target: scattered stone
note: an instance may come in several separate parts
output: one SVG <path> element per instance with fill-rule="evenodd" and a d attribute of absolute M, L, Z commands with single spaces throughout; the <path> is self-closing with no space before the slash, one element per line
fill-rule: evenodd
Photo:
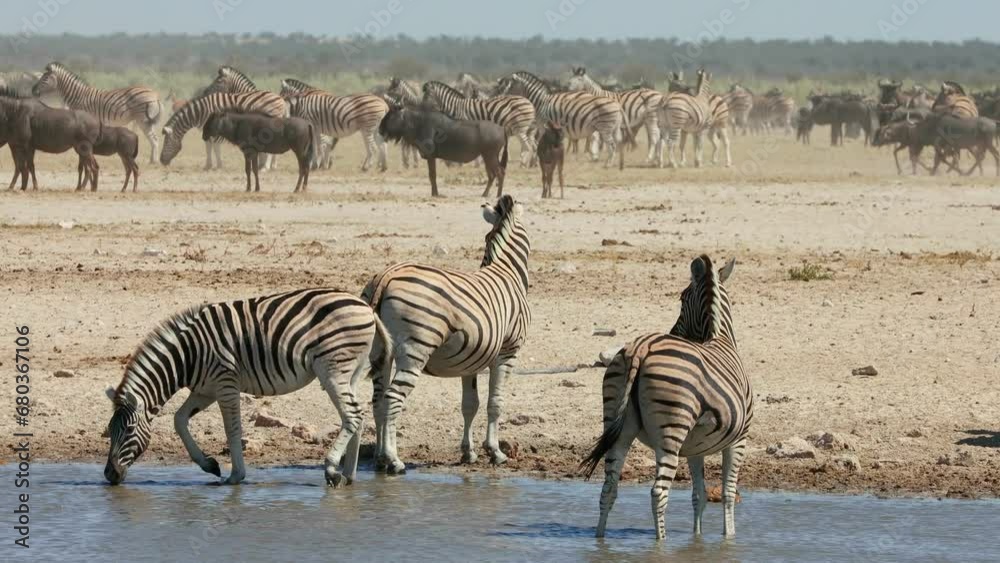
<path fill-rule="evenodd" d="M 816 457 L 815 448 L 804 439 L 797 437 L 792 437 L 767 447 L 767 453 L 778 459 L 813 459 Z"/>
<path fill-rule="evenodd" d="M 792 401 L 792 399 L 786 395 L 776 396 L 769 395 L 764 398 L 764 402 L 768 404 L 788 403 Z"/>
<path fill-rule="evenodd" d="M 722 503 L 722 488 L 721 484 L 711 487 L 707 488 L 707 498 L 708 502 L 717 503 Z M 736 493 L 736 502 L 737 504 L 741 503 L 741 496 L 738 490 Z"/>
<path fill-rule="evenodd" d="M 614 337 L 617 333 L 616 329 L 610 328 L 595 328 L 593 332 L 593 336 L 601 336 Z"/>
<path fill-rule="evenodd" d="M 437 256 L 444 256 L 450 254 L 447 248 L 440 244 L 436 244 L 433 248 L 432 253 Z"/>
<path fill-rule="evenodd" d="M 942 455 L 938 459 L 936 464 L 940 465 L 967 467 L 971 465 L 972 461 L 972 457 L 970 453 L 962 451 L 951 454 Z"/>
<path fill-rule="evenodd" d="M 559 386 L 570 388 L 577 388 L 586 386 L 583 383 L 567 379 L 563 379 Z"/>
<path fill-rule="evenodd" d="M 919 438 L 926 437 L 925 433 L 918 429 L 910 429 L 905 435 L 909 438 Z"/>
<path fill-rule="evenodd" d="M 501 452 L 508 456 L 509 459 L 514 460 L 519 459 L 519 446 L 517 442 L 512 440 L 500 440 L 499 445 Z"/>
<path fill-rule="evenodd" d="M 624 246 L 629 247 L 634 246 L 627 241 L 619 241 L 615 239 L 603 239 L 600 244 L 605 247 L 610 246 Z"/>
<path fill-rule="evenodd" d="M 833 303 L 828 299 L 824 299 L 821 304 L 822 307 L 832 307 L 833 305 Z"/>
<path fill-rule="evenodd" d="M 277 428 L 287 428 L 291 425 L 286 421 L 270 414 L 265 411 L 261 410 L 254 413 L 251 418 L 256 427 Z"/>
<path fill-rule="evenodd" d="M 621 345 L 606 349 L 599 354 L 599 360 L 600 364 L 606 367 L 611 363 L 614 358 L 623 347 Z"/>
<path fill-rule="evenodd" d="M 857 473 L 861 471 L 862 467 L 859 458 L 853 455 L 841 455 L 829 460 L 825 465 L 826 468 L 853 473 Z"/>
<path fill-rule="evenodd" d="M 53 375 L 58 378 L 71 378 L 75 376 L 74 372 L 67 370 L 56 370 Z"/>
<path fill-rule="evenodd" d="M 142 253 L 143 256 L 154 257 L 160 256 L 164 256 L 167 254 L 164 250 L 152 247 L 145 247 Z"/>
<path fill-rule="evenodd" d="M 316 444 L 321 443 L 315 428 L 306 424 L 296 424 L 291 431 L 291 435 L 311 444 Z"/>
<path fill-rule="evenodd" d="M 577 272 L 577 268 L 575 264 L 570 262 L 564 262 L 566 263 L 561 263 L 554 268 L 557 273 L 568 274 L 572 274 Z"/>
<path fill-rule="evenodd" d="M 242 449 L 244 454 L 256 453 L 261 451 L 263 445 L 259 439 L 253 439 L 241 438 Z M 230 455 L 231 453 L 228 445 L 225 445 L 219 455 Z"/>
<path fill-rule="evenodd" d="M 843 435 L 826 432 L 817 432 L 806 437 L 806 440 L 818 448 L 828 450 L 852 450 L 853 448 L 849 441 Z"/>
<path fill-rule="evenodd" d="M 878 375 L 878 372 L 874 366 L 868 364 L 868 366 L 852 369 L 852 375 L 857 376 L 874 376 Z"/>
<path fill-rule="evenodd" d="M 71 220 L 69 221 L 63 221 L 58 223 L 59 226 L 63 229 L 71 229 L 75 227 L 76 226 L 76 222 Z"/>
<path fill-rule="evenodd" d="M 520 426 L 528 424 L 535 422 L 540 423 L 545 423 L 545 419 L 543 417 L 534 415 L 519 414 L 508 420 L 507 419 L 507 423 L 514 426 Z"/>

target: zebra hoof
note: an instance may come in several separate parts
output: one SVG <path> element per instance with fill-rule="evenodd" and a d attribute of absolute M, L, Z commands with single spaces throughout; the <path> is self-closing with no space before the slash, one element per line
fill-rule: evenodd
<path fill-rule="evenodd" d="M 327 468 L 325 474 L 326 482 L 329 487 L 335 488 L 339 488 L 342 486 L 347 486 L 353 483 L 351 479 L 338 472 L 333 468 Z"/>
<path fill-rule="evenodd" d="M 389 475 L 405 475 L 406 471 L 405 464 L 398 460 L 397 460 L 390 463 L 386 468 L 386 473 Z"/>
<path fill-rule="evenodd" d="M 463 464 L 471 464 L 476 463 L 478 457 L 476 453 L 470 450 L 466 450 L 468 451 L 463 451 L 461 462 Z"/>
<path fill-rule="evenodd" d="M 490 456 L 491 458 L 491 463 L 494 465 L 500 465 L 505 464 L 508 459 L 507 455 L 498 450 L 491 452 Z"/>
<path fill-rule="evenodd" d="M 206 472 L 212 474 L 218 477 L 221 477 L 221 469 L 219 464 L 214 458 L 210 457 L 206 459 L 206 463 L 200 467 Z"/>

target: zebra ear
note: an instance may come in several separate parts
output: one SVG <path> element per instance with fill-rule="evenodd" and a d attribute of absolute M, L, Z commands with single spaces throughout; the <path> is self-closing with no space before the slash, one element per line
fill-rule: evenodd
<path fill-rule="evenodd" d="M 167 136 L 172 135 L 173 131 L 173 127 L 167 126 L 163 128 L 163 132 L 165 136 Z"/>
<path fill-rule="evenodd" d="M 692 281 L 699 281 L 703 279 L 711 266 L 706 255 L 702 255 L 692 260 L 691 267 Z"/>
<path fill-rule="evenodd" d="M 734 269 L 736 261 L 735 256 L 727 262 L 719 272 L 719 279 L 720 283 L 725 284 L 731 275 Z"/>
<path fill-rule="evenodd" d="M 116 397 L 116 390 L 114 387 L 108 386 L 105 391 L 106 394 L 109 399 L 113 402 L 115 401 Z"/>

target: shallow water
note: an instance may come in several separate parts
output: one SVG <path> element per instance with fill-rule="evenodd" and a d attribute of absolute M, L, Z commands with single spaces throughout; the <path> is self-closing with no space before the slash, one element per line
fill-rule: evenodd
<path fill-rule="evenodd" d="M 721 540 L 722 505 L 710 504 L 705 513 L 703 539 L 695 539 L 690 530 L 692 515 L 689 489 L 674 489 L 667 513 L 668 540 L 657 544 L 652 533 L 648 485 L 622 485 L 605 541 L 594 539 L 600 482 L 567 482 L 514 478 L 494 478 L 413 472 L 395 479 L 364 471 L 350 488 L 336 490 L 325 488 L 319 467 L 248 468 L 248 481 L 240 487 L 209 486 L 213 479 L 194 466 L 158 467 L 141 465 L 132 468 L 124 485 L 112 488 L 104 483 L 101 466 L 86 464 L 32 465 L 30 560 L 43 561 L 105 560 L 110 561 L 349 561 L 399 559 L 461 561 L 546 561 L 660 560 L 666 555 L 677 561 L 814 561 L 819 560 L 1000 561 L 1000 501 L 922 500 L 745 491 L 737 512 L 737 539 Z"/>

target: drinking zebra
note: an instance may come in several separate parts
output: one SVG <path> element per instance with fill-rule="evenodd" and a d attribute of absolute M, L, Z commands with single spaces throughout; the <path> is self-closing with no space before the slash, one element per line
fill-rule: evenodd
<path fill-rule="evenodd" d="M 164 142 L 159 162 L 167 166 L 181 150 L 183 137 L 191 128 L 201 128 L 213 113 L 228 112 L 258 113 L 273 117 L 285 117 L 289 113 L 285 101 L 277 94 L 265 90 L 241 94 L 215 93 L 193 99 L 179 108 L 168 120 L 163 128 Z"/>
<path fill-rule="evenodd" d="M 975 118 L 979 116 L 978 108 L 975 101 L 971 96 L 967 95 L 963 87 L 956 82 L 950 81 L 942 83 L 940 92 L 932 106 L 933 111 L 949 115 L 960 118 Z"/>
<path fill-rule="evenodd" d="M 532 159 L 536 146 L 531 131 L 536 119 L 535 107 L 528 99 L 521 96 L 506 95 L 493 97 L 486 100 L 475 100 L 466 98 L 463 94 L 446 84 L 436 81 L 430 81 L 423 85 L 424 100 L 434 102 L 447 114 L 456 119 L 490 121 L 503 127 L 507 135 L 517 137 L 521 144 L 520 162 L 523 167 Z"/>
<path fill-rule="evenodd" d="M 605 480 L 600 499 L 600 515 L 596 536 L 604 537 L 608 517 L 617 495 L 618 482 L 629 450 L 636 437 L 653 449 L 657 468 L 651 495 L 653 517 L 658 540 L 665 537 L 664 517 L 670 488 L 681 456 L 687 457 L 692 479 L 692 502 L 694 509 L 694 534 L 700 534 L 702 515 L 707 502 L 704 477 L 704 456 L 722 451 L 723 463 L 724 536 L 735 536 L 734 508 L 738 473 L 745 455 L 747 434 L 752 417 L 753 397 L 750 382 L 742 366 L 734 334 L 730 299 L 723 285 L 733 272 L 734 260 L 717 272 L 708 256 L 702 255 L 691 262 L 691 281 L 681 295 L 681 314 L 669 334 L 652 334 L 640 337 L 619 351 L 607 369 L 603 382 L 604 432 L 583 465 L 589 478 L 603 457 L 605 464 Z"/>
<path fill-rule="evenodd" d="M 600 138 L 608 149 L 608 157 L 605 163 L 606 167 L 610 165 L 616 154 L 623 113 L 620 105 L 615 99 L 597 96 L 583 91 L 553 93 L 549 86 L 535 75 L 525 71 L 518 71 L 498 80 L 497 94 L 517 93 L 529 99 L 535 107 L 537 124 L 543 128 L 547 122 L 554 121 L 562 127 L 568 140 L 581 139 L 589 139 L 594 132 L 598 133 Z M 597 144 L 590 141 L 591 161 L 599 160 Z"/>
<path fill-rule="evenodd" d="M 573 91 L 585 91 L 598 96 L 614 98 L 621 105 L 623 112 L 623 125 L 627 130 L 627 137 L 633 139 L 638 131 L 639 127 L 645 127 L 648 147 L 647 158 L 649 162 L 654 161 L 654 152 L 659 139 L 660 131 L 658 121 L 659 108 L 662 102 L 663 95 L 654 89 L 641 87 L 618 91 L 613 91 L 606 89 L 587 74 L 585 67 L 578 67 L 573 69 L 573 75 L 568 84 L 568 90 Z"/>
<path fill-rule="evenodd" d="M 111 90 L 101 90 L 88 85 L 82 78 L 76 75 L 59 62 L 51 62 L 45 68 L 44 72 L 32 89 L 33 95 L 42 96 L 48 93 L 58 93 L 70 109 L 82 110 L 91 113 L 102 122 L 111 125 L 127 125 L 133 123 L 137 124 L 151 144 L 150 163 L 155 163 L 156 155 L 159 151 L 159 138 L 155 130 L 162 111 L 162 106 L 158 94 L 151 89 L 143 86 L 133 86 Z"/>
<path fill-rule="evenodd" d="M 729 107 L 734 133 L 738 130 L 745 136 L 749 130 L 749 118 L 753 105 L 753 97 L 751 92 L 739 84 L 732 84 L 728 92 L 722 95 Z"/>
<path fill-rule="evenodd" d="M 169 399 L 184 387 L 191 391 L 174 416 L 175 428 L 192 460 L 207 472 L 222 477 L 219 463 L 201 450 L 188 429 L 189 419 L 218 401 L 221 410 L 233 469 L 224 484 L 239 484 L 246 476 L 242 452 L 241 393 L 272 396 L 290 393 L 306 386 L 317 377 L 341 416 L 342 427 L 325 460 L 326 482 L 332 486 L 351 483 L 355 476 L 360 437 L 363 430 L 362 407 L 356 395 L 358 382 L 379 372 L 379 378 L 374 379 L 376 405 L 381 404 L 381 390 L 389 381 L 392 344 L 387 331 L 368 305 L 356 297 L 329 288 L 303 289 L 262 297 L 192 307 L 169 318 L 148 335 L 132 355 L 118 388 L 107 389 L 115 407 L 108 429 L 111 441 L 104 477 L 114 486 L 124 480 L 127 470 L 147 449 L 151 436 L 151 423 Z M 346 453 L 343 475 L 336 470 Z"/>
<path fill-rule="evenodd" d="M 679 167 L 674 155 L 674 148 L 683 133 L 694 135 L 695 166 L 700 168 L 702 160 L 702 132 L 713 126 L 713 109 L 710 103 L 709 74 L 702 69 L 698 73 L 698 83 L 693 93 L 678 91 L 671 92 L 664 98 L 660 108 L 660 120 L 661 132 L 656 152 L 656 165 L 662 167 L 662 146 L 666 138 L 669 167 Z M 681 166 L 685 161 L 683 147 L 681 153 Z"/>
<path fill-rule="evenodd" d="M 383 452 L 378 461 L 392 474 L 405 473 L 405 466 L 398 457 L 396 445 L 396 424 L 406 399 L 422 372 L 437 377 L 461 377 L 463 384 L 462 408 L 464 429 L 461 447 L 463 463 L 474 463 L 477 458 L 473 445 L 472 423 L 479 406 L 476 375 L 489 367 L 488 427 L 484 445 L 494 464 L 504 463 L 507 458 L 499 446 L 498 427 L 503 401 L 501 393 L 504 381 L 515 365 L 517 355 L 525 340 L 531 316 L 527 302 L 529 239 L 522 222 L 523 207 L 505 194 L 494 205 L 482 204 L 483 217 L 493 226 L 486 238 L 485 254 L 479 270 L 468 273 L 411 263 L 396 264 L 374 277 L 366 286 L 362 295 L 384 322 L 395 344 L 395 373 L 376 419 L 384 421 L 381 425 Z"/>

